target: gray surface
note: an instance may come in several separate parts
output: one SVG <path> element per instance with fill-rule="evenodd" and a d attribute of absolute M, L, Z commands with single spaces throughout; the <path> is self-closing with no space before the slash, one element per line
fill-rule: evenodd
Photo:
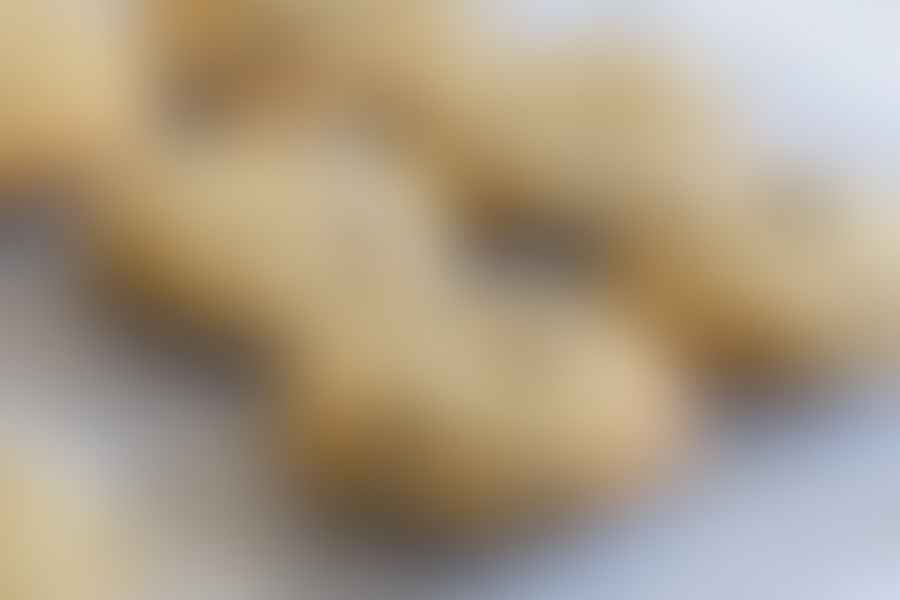
<path fill-rule="evenodd" d="M 817 411 L 764 412 L 751 418 L 726 419 L 708 440 L 707 461 L 684 485 L 625 525 L 585 531 L 583 537 L 512 558 L 495 559 L 433 572 L 421 563 L 388 559 L 369 550 L 326 543 L 274 494 L 260 459 L 253 414 L 263 395 L 251 375 L 231 369 L 232 362 L 164 341 L 152 343 L 99 308 L 77 275 L 83 267 L 72 248 L 63 248 L 54 229 L 4 223 L 0 229 L 0 427 L 25 445 L 41 448 L 70 476 L 104 495 L 149 529 L 157 575 L 150 597 L 155 599 L 409 598 L 660 599 L 894 599 L 900 597 L 900 422 L 896 385 L 878 384 L 829 394 L 838 400 Z M 594 17 L 632 29 L 677 31 L 689 45 L 710 49 L 704 56 L 730 73 L 771 154 L 830 160 L 840 167 L 893 174 L 900 147 L 900 92 L 897 5 L 886 2 L 751 2 L 679 1 L 609 3 L 568 0 L 518 0 L 534 8 L 511 29 L 537 36 L 568 35 Z"/>

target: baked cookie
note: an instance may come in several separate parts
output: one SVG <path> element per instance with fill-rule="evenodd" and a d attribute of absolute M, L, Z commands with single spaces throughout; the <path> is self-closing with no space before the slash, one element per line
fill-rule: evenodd
<path fill-rule="evenodd" d="M 498 300 L 455 301 L 421 321 L 406 305 L 382 308 L 374 318 L 334 320 L 319 344 L 303 347 L 295 362 L 283 366 L 288 376 L 278 421 L 281 436 L 315 496 L 379 525 L 464 539 L 485 539 L 523 525 L 542 525 L 599 504 L 612 511 L 685 457 L 693 426 L 685 378 L 638 322 L 612 308 L 599 312 L 594 305 L 582 310 L 564 301 L 542 303 L 514 296 Z"/>
<path fill-rule="evenodd" d="M 480 218 L 528 212 L 544 219 L 607 222 L 615 212 L 634 204 L 635 182 L 648 181 L 663 186 L 677 171 L 710 158 L 738 152 L 722 134 L 716 114 L 715 93 L 688 64 L 667 48 L 596 38 L 530 44 L 486 26 L 488 9 L 474 2 L 444 3 L 418 19 L 401 40 L 415 51 L 393 55 L 358 49 L 357 69 L 348 69 L 366 82 L 355 91 L 382 115 L 391 115 L 389 126 L 448 171 L 451 180 L 461 188 L 453 197 Z"/>
<path fill-rule="evenodd" d="M 430 11 L 431 3 L 406 0 L 329 2 L 321 0 L 151 0 L 147 4 L 148 27 L 154 55 L 164 80 L 169 82 L 175 97 L 196 117 L 225 116 L 227 120 L 236 112 L 282 111 L 291 113 L 311 96 L 327 95 L 331 100 L 365 81 L 367 87 L 386 75 L 388 65 L 411 64 L 408 53 L 414 54 L 412 30 L 418 31 L 420 16 Z M 415 40 L 424 39 L 417 33 Z"/>
<path fill-rule="evenodd" d="M 263 0 L 150 0 L 146 5 L 148 37 L 153 41 L 152 50 L 163 81 L 169 82 L 171 92 L 178 97 L 206 109 L 215 109 L 245 93 L 244 87 L 253 87 L 284 58 L 290 42 L 299 29 L 294 14 L 299 2 Z"/>
<path fill-rule="evenodd" d="M 715 186 L 716 176 L 695 180 L 693 194 L 684 197 L 663 215 L 646 215 L 645 226 L 632 237 L 636 250 L 633 272 L 642 297 L 667 327 L 692 345 L 705 360 L 743 371 L 809 375 L 828 373 L 835 368 L 865 365 L 866 361 L 895 358 L 900 335 L 896 310 L 900 307 L 900 253 L 895 241 L 898 222 L 892 200 L 871 203 L 871 191 L 799 188 L 773 180 L 744 179 L 743 186 L 730 182 Z"/>
<path fill-rule="evenodd" d="M 108 183 L 109 194 L 93 196 L 86 212 L 101 271 L 110 275 L 109 281 L 135 289 L 169 307 L 225 329 L 237 329 L 255 338 L 281 333 L 286 318 L 304 310 L 304 303 L 336 303 L 342 300 L 315 293 L 318 288 L 333 290 L 338 283 L 366 273 L 355 262 L 365 263 L 370 248 L 392 267 L 384 276 L 405 282 L 424 282 L 439 275 L 430 273 L 450 219 L 441 213 L 440 187 L 415 158 L 393 150 L 338 117 L 322 116 L 293 124 L 260 122 L 161 145 L 117 173 Z"/>
<path fill-rule="evenodd" d="M 32 2 L 5 2 L 0 10 L 0 78 L 3 82 L 4 97 L 0 107 L 0 184 L 18 183 L 41 177 L 76 174 L 87 164 L 92 170 L 103 160 L 120 152 L 142 124 L 144 94 L 143 90 L 140 39 L 132 25 L 134 15 L 125 10 L 125 3 L 85 0 L 70 2 L 37 0 Z"/>
<path fill-rule="evenodd" d="M 3 597 L 12 600 L 56 600 L 64 598 L 74 600 L 113 600 L 127 595 L 122 554 L 113 549 L 111 536 L 94 514 L 75 505 L 73 495 L 66 496 L 30 471 L 25 471 L 22 464 L 12 464 L 9 456 L 4 456 L 0 465 L 0 582 Z"/>

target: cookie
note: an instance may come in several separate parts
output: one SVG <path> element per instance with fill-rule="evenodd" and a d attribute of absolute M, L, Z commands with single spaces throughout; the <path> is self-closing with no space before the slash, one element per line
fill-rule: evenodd
<path fill-rule="evenodd" d="M 4 456 L 0 469 L 0 575 L 0 588 L 9 599 L 52 600 L 63 597 L 75 600 L 98 600 L 120 598 L 126 589 L 122 553 L 115 553 L 109 532 L 96 514 L 75 502 L 75 496 L 64 494 L 21 464 L 14 464 L 9 456 Z"/>
<path fill-rule="evenodd" d="M 177 103 L 189 109 L 189 114 L 200 119 L 223 117 L 227 120 L 235 113 L 273 110 L 291 112 L 310 96 L 344 94 L 364 79 L 369 84 L 386 73 L 372 75 L 374 64 L 386 70 L 387 65 L 410 63 L 407 52 L 413 52 L 409 24 L 421 20 L 420 14 L 430 12 L 430 2 L 356 0 L 337 3 L 318 0 L 191 0 L 154 0 L 148 3 L 148 28 L 155 60 Z"/>
<path fill-rule="evenodd" d="M 896 315 L 900 294 L 900 254 L 892 241 L 898 224 L 890 200 L 872 204 L 867 191 L 803 190 L 748 178 L 740 185 L 709 186 L 715 177 L 698 180 L 692 201 L 683 200 L 679 207 L 648 221 L 648 227 L 633 239 L 639 240 L 634 272 L 644 299 L 665 325 L 696 350 L 704 360 L 751 373 L 823 374 L 863 365 L 868 361 L 895 358 L 900 336 Z"/>
<path fill-rule="evenodd" d="M 427 273 L 448 220 L 440 212 L 440 186 L 416 160 L 355 132 L 355 124 L 323 116 L 303 123 L 247 126 L 177 141 L 168 140 L 141 159 L 120 170 L 107 186 L 113 193 L 92 197 L 86 214 L 100 268 L 112 280 L 203 321 L 251 333 L 251 337 L 267 337 L 267 333 L 281 334 L 285 317 L 303 309 L 301 301 L 336 302 L 340 298 L 318 297 L 314 292 L 363 271 L 354 261 L 365 264 L 369 247 L 389 255 L 383 259 L 395 270 L 386 276 L 407 275 L 411 282 L 431 278 Z M 367 219 L 377 220 L 379 227 L 369 226 Z"/>
<path fill-rule="evenodd" d="M 376 52 L 359 52 L 370 57 L 365 67 L 350 72 L 367 74 L 368 91 L 363 84 L 357 93 L 368 97 L 368 107 L 394 116 L 390 125 L 445 168 L 461 190 L 455 197 L 479 218 L 526 211 L 547 219 L 609 221 L 609 214 L 634 203 L 628 186 L 637 181 L 669 178 L 676 167 L 731 152 L 715 117 L 718 92 L 670 48 L 594 38 L 530 44 L 485 25 L 491 21 L 484 9 L 462 1 L 433 10 L 402 40 L 416 50 L 387 59 Z"/>
<path fill-rule="evenodd" d="M 601 506 L 614 511 L 682 460 L 690 444 L 692 426 L 686 384 L 682 374 L 634 320 L 614 309 L 601 312 L 593 306 L 581 311 L 564 302 L 535 303 L 506 297 L 502 302 L 479 300 L 462 312 L 458 301 L 449 304 L 454 309 L 419 322 L 405 306 L 388 319 L 382 310 L 376 319 L 334 321 L 331 334 L 319 345 L 303 348 L 298 363 L 283 369 L 289 376 L 279 420 L 280 432 L 314 495 L 330 506 L 408 533 L 426 532 L 455 539 L 488 539 L 526 525 L 539 527 Z"/>
<path fill-rule="evenodd" d="M 298 32 L 293 14 L 296 3 L 261 0 L 192 0 L 185 2 L 166 0 L 153 0 L 147 3 L 146 25 L 153 55 L 163 80 L 175 98 L 209 109 L 216 109 L 244 92 L 240 88 L 251 87 L 275 66 L 287 49 L 291 37 Z"/>
<path fill-rule="evenodd" d="M 119 152 L 140 125 L 144 93 L 142 89 L 140 39 L 131 26 L 131 15 L 118 3 L 89 0 L 67 3 L 39 0 L 35 2 L 7 2 L 0 10 L 0 36 L 3 40 L 0 73 L 5 91 L 0 116 L 0 183 L 8 184 L 33 181 L 37 178 L 71 174 Z"/>

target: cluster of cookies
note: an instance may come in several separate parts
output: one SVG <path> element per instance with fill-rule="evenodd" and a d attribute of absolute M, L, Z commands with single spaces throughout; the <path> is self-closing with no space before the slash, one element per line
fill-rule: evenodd
<path fill-rule="evenodd" d="M 120 541 L 98 514 L 61 485 L 28 460 L 4 447 L 0 463 L 0 577 L 0 591 L 11 600 L 112 600 L 123 597 L 128 589 L 126 573 L 132 568 L 122 559 Z"/>
<path fill-rule="evenodd" d="M 67 11 L 50 0 L 5 3 L 0 71 L 13 93 L 0 107 L 0 174 L 5 184 L 63 173 L 81 186 L 80 202 L 105 279 L 152 304 L 261 343 L 270 354 L 276 395 L 269 409 L 276 446 L 319 497 L 425 528 L 473 531 L 632 492 L 691 445 L 698 379 L 734 372 L 811 374 L 890 352 L 899 332 L 900 258 L 887 219 L 862 224 L 854 202 L 765 175 L 733 140 L 711 102 L 672 63 L 648 50 L 593 43 L 541 49 L 502 44 L 469 10 L 468 4 L 405 0 L 149 0 L 124 6 L 99 0 L 79 0 Z"/>

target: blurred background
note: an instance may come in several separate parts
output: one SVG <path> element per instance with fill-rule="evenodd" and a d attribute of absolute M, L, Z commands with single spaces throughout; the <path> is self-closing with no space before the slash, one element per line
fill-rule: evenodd
<path fill-rule="evenodd" d="M 258 439 L 250 407 L 264 396 L 263 386 L 242 356 L 225 351 L 212 352 L 189 341 L 134 335 L 133 324 L 111 314 L 84 285 L 77 243 L 61 235 L 60 214 L 22 209 L 0 220 L 0 428 L 18 444 L 35 452 L 67 478 L 132 516 L 146 532 L 152 562 L 148 600 L 246 600 L 386 598 L 583 599 L 892 599 L 900 597 L 900 411 L 897 382 L 888 377 L 835 388 L 780 391 L 781 396 L 725 416 L 709 432 L 707 460 L 664 497 L 652 500 L 625 523 L 602 523 L 564 543 L 554 540 L 513 556 L 436 561 L 324 537 L 314 525 L 298 524 L 258 465 L 266 440 Z M 760 149 L 775 160 L 788 159 L 854 175 L 893 179 L 900 161 L 900 6 L 889 1 L 831 0 L 703 0 L 606 2 L 599 0 L 484 0 L 484 20 L 535 45 L 593 28 L 638 36 L 670 36 L 719 73 L 735 96 Z M 793 397 L 814 398 L 822 410 L 803 410 Z"/>

